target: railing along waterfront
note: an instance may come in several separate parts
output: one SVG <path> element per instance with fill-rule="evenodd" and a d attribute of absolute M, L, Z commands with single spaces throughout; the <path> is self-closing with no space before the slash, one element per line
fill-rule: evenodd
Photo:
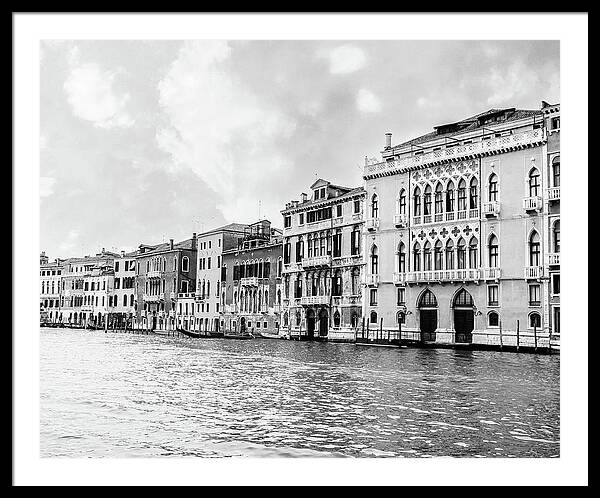
<path fill-rule="evenodd" d="M 487 155 L 508 149 L 515 148 L 524 147 L 544 142 L 544 134 L 542 129 L 536 129 L 525 132 L 453 147 L 413 156 L 407 157 L 371 164 L 366 164 L 363 171 L 363 176 L 367 176 L 379 174 L 392 174 L 401 170 L 413 168 L 420 166 L 442 162 L 448 160 L 455 160 L 471 158 L 475 156 L 483 155 Z"/>

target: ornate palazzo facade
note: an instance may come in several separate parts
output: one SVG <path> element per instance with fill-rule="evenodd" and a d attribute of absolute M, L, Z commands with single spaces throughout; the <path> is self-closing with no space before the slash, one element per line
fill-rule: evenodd
<path fill-rule="evenodd" d="M 432 133 L 392 147 L 390 133 L 380 162 L 366 161 L 364 172 L 367 211 L 364 228 L 364 240 L 366 267 L 363 313 L 372 329 L 402 330 L 403 338 L 434 343 L 472 343 L 491 345 L 548 345 L 553 322 L 549 308 L 550 242 L 554 233 L 549 221 L 550 196 L 555 183 L 548 170 L 548 127 L 542 110 L 494 109 L 456 123 L 436 127 Z"/>

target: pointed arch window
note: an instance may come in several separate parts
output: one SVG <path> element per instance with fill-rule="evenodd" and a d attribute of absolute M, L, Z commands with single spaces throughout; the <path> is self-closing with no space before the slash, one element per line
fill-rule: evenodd
<path fill-rule="evenodd" d="M 377 194 L 373 194 L 372 198 L 371 199 L 371 214 L 372 218 L 378 218 L 378 198 Z"/>
<path fill-rule="evenodd" d="M 538 233 L 534 231 L 531 235 L 529 241 L 529 262 L 530 266 L 540 266 L 540 238 Z"/>
<path fill-rule="evenodd" d="M 370 323 L 375 324 L 377 324 L 377 313 L 375 311 L 371 311 L 370 316 Z"/>
<path fill-rule="evenodd" d="M 399 199 L 399 214 L 406 214 L 406 193 L 404 189 L 403 188 L 400 192 Z"/>
<path fill-rule="evenodd" d="M 470 239 L 469 246 L 469 267 L 472 268 L 476 268 L 479 266 L 478 261 L 478 240 L 474 237 Z"/>
<path fill-rule="evenodd" d="M 419 243 L 417 242 L 414 247 L 413 250 L 413 270 L 416 271 L 421 271 L 421 248 Z"/>
<path fill-rule="evenodd" d="M 528 185 L 529 183 L 529 196 L 531 197 L 540 196 L 540 177 L 539 172 L 536 168 L 532 168 L 529 174 Z"/>
<path fill-rule="evenodd" d="M 443 209 L 443 191 L 442 184 L 438 182 L 436 186 L 435 193 L 435 213 L 438 214 L 442 213 Z"/>
<path fill-rule="evenodd" d="M 400 242 L 398 246 L 398 272 L 401 273 L 405 273 L 406 271 L 406 261 L 405 246 L 403 242 Z"/>
<path fill-rule="evenodd" d="M 423 210 L 423 214 L 426 216 L 431 214 L 432 194 L 432 190 L 430 185 L 427 185 L 424 192 Z"/>
<path fill-rule="evenodd" d="M 458 240 L 457 247 L 457 268 L 460 269 L 465 269 L 466 267 L 466 244 L 463 238 L 462 237 Z"/>
<path fill-rule="evenodd" d="M 499 267 L 498 254 L 498 240 L 496 236 L 492 235 L 489 240 L 488 247 L 488 264 L 490 268 L 495 268 Z"/>
<path fill-rule="evenodd" d="M 338 328 L 340 327 L 341 317 L 339 311 L 336 310 L 333 317 L 334 325 L 334 327 Z"/>
<path fill-rule="evenodd" d="M 435 242 L 434 251 L 434 269 L 437 270 L 442 270 L 443 268 L 443 254 L 442 250 L 443 248 L 442 243 L 439 239 Z"/>
<path fill-rule="evenodd" d="M 379 273 L 378 270 L 379 269 L 378 264 L 378 249 L 376 245 L 373 245 L 371 251 L 370 260 L 371 258 L 371 264 L 370 266 L 371 270 L 371 274 L 375 275 Z"/>
<path fill-rule="evenodd" d="M 419 308 L 426 308 L 437 307 L 438 305 L 437 300 L 434 294 L 428 288 L 422 295 L 419 301 Z"/>
<path fill-rule="evenodd" d="M 465 289 L 461 289 L 456 295 L 453 302 L 455 307 L 473 307 L 474 303 L 471 294 Z"/>
<path fill-rule="evenodd" d="M 497 175 L 493 173 L 494 174 L 491 174 L 489 178 L 488 189 L 488 199 L 490 202 L 497 201 L 498 199 L 498 179 Z"/>
<path fill-rule="evenodd" d="M 474 176 L 471 180 L 470 184 L 469 199 L 470 209 L 477 209 L 478 207 L 478 182 L 477 180 Z"/>
<path fill-rule="evenodd" d="M 420 216 L 421 214 L 421 192 L 419 187 L 416 187 L 413 194 L 413 206 L 414 216 Z"/>
<path fill-rule="evenodd" d="M 423 255 L 424 253 L 423 262 L 423 267 L 424 271 L 430 271 L 432 268 L 432 256 L 431 245 L 429 241 L 428 241 L 424 244 Z"/>
<path fill-rule="evenodd" d="M 450 239 L 449 239 L 446 245 L 446 270 L 450 270 L 454 269 L 454 242 Z"/>
<path fill-rule="evenodd" d="M 466 196 L 466 183 L 464 179 L 461 179 L 458 186 L 458 211 L 463 211 L 467 209 Z"/>
<path fill-rule="evenodd" d="M 455 199 L 455 195 L 454 184 L 451 182 L 449 182 L 447 187 L 446 196 L 446 212 L 454 212 Z"/>

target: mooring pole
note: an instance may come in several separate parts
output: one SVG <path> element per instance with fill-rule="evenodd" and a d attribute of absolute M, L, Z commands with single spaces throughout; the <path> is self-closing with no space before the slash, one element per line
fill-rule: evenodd
<path fill-rule="evenodd" d="M 401 320 L 399 320 L 398 324 L 399 340 L 400 344 L 402 340 L 401 333 L 402 335 Z"/>
<path fill-rule="evenodd" d="M 517 341 L 516 350 L 519 351 L 519 320 L 517 320 L 517 331 L 516 329 L 517 335 Z"/>
<path fill-rule="evenodd" d="M 537 352 L 537 325 L 538 324 L 534 323 L 534 351 Z"/>
<path fill-rule="evenodd" d="M 365 319 L 366 318 L 362 317 L 362 331 L 361 336 L 364 341 L 365 325 Z"/>
<path fill-rule="evenodd" d="M 499 321 L 499 325 L 500 343 L 500 350 L 502 351 L 503 346 L 502 329 L 502 323 L 500 319 Z"/>

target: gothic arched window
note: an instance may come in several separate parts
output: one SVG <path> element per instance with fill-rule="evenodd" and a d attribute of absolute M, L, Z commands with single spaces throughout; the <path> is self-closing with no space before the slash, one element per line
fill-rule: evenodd
<path fill-rule="evenodd" d="M 371 199 L 371 214 L 372 218 L 377 218 L 378 216 L 378 198 L 376 194 L 373 194 L 372 198 Z"/>
<path fill-rule="evenodd" d="M 489 178 L 488 187 L 488 199 L 490 202 L 497 201 L 498 199 L 498 178 L 496 174 L 492 173 Z"/>
<path fill-rule="evenodd" d="M 466 267 L 466 244 L 463 238 L 462 237 L 458 240 L 457 247 L 457 268 L 460 269 L 465 269 Z"/>
<path fill-rule="evenodd" d="M 398 246 L 398 272 L 401 273 L 405 273 L 406 271 L 406 261 L 405 246 L 403 242 L 400 242 Z"/>
<path fill-rule="evenodd" d="M 535 230 L 531 235 L 529 241 L 529 266 L 540 266 L 540 238 L 538 233 Z"/>
<path fill-rule="evenodd" d="M 418 242 L 414 245 L 413 252 L 413 270 L 416 271 L 420 271 L 421 269 L 421 248 L 419 243 Z"/>
<path fill-rule="evenodd" d="M 442 213 L 443 209 L 443 189 L 442 185 L 439 181 L 436 186 L 435 193 L 435 213 L 438 214 Z"/>
<path fill-rule="evenodd" d="M 489 258 L 488 260 L 488 264 L 490 268 L 495 268 L 499 267 L 498 260 L 498 240 L 495 235 L 491 235 L 489 239 L 488 248 L 488 254 Z"/>
<path fill-rule="evenodd" d="M 474 209 L 478 208 L 478 184 L 477 180 L 474 176 L 471 180 L 470 184 L 469 199 L 470 209 Z"/>
<path fill-rule="evenodd" d="M 421 192 L 419 187 L 416 187 L 413 194 L 413 206 L 414 216 L 420 216 L 421 214 Z"/>
<path fill-rule="evenodd" d="M 529 183 L 529 196 L 532 197 L 539 196 L 541 187 L 540 182 L 540 177 L 539 172 L 536 168 L 532 168 L 529 174 L 528 185 Z"/>
<path fill-rule="evenodd" d="M 450 181 L 447 186 L 446 197 L 446 212 L 453 212 L 454 210 L 455 198 L 455 193 L 454 186 L 453 182 Z"/>
<path fill-rule="evenodd" d="M 403 188 L 400 192 L 399 199 L 399 214 L 405 214 L 406 212 L 406 193 L 404 189 Z"/>
<path fill-rule="evenodd" d="M 370 254 L 371 262 L 371 274 L 375 275 L 378 274 L 378 250 L 376 245 L 373 245 L 371 251 L 371 256 Z"/>
<path fill-rule="evenodd" d="M 443 248 L 441 240 L 437 240 L 434 247 L 434 269 L 437 270 L 442 270 L 443 266 L 443 257 L 442 248 Z"/>

